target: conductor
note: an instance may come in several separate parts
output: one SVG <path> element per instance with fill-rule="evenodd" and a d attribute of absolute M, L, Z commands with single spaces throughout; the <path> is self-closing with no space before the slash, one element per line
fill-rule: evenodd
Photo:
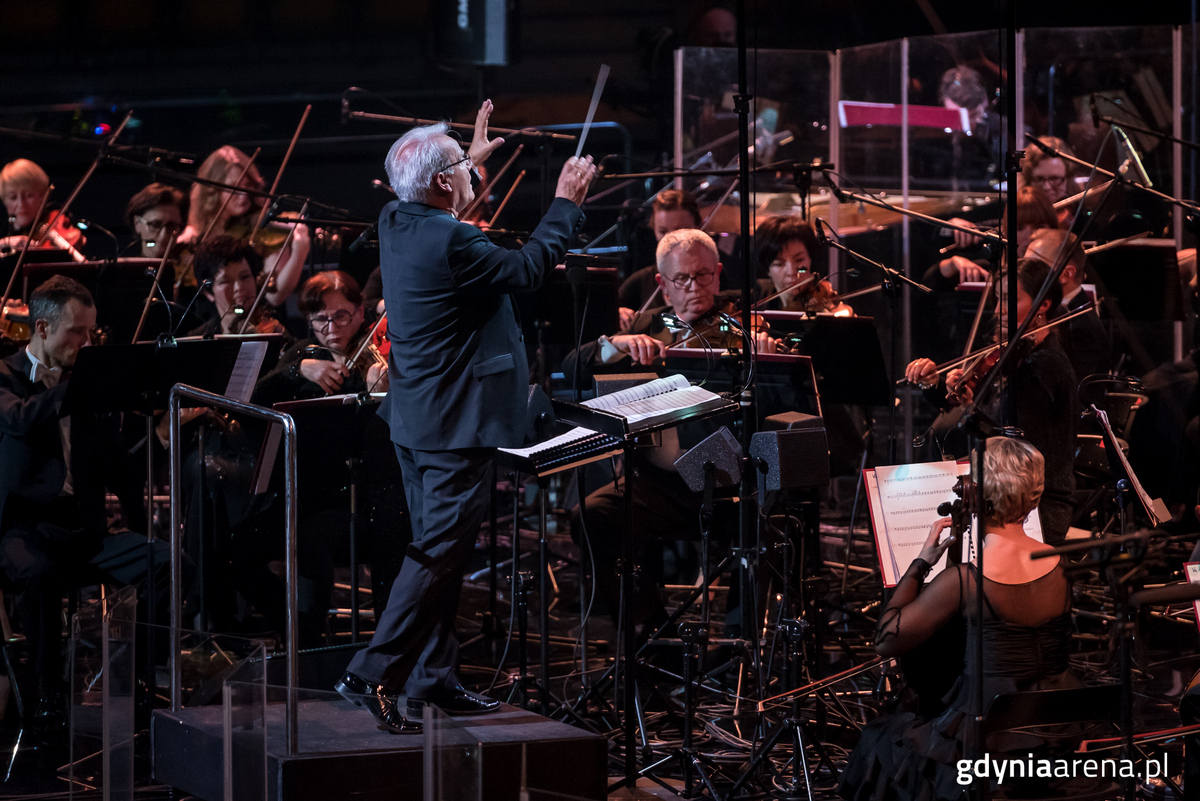
<path fill-rule="evenodd" d="M 465 691 L 456 673 L 457 645 L 454 629 L 464 570 L 486 511 L 491 461 L 496 448 L 521 446 L 529 378 L 525 350 L 510 294 L 533 291 L 565 253 L 571 237 L 584 220 L 580 205 L 597 170 L 590 159 L 568 158 L 558 179 L 556 196 L 526 245 L 515 251 L 493 245 L 478 229 L 457 219 L 473 198 L 472 173 L 504 140 L 487 138 L 487 125 L 493 106 L 489 99 L 478 112 L 473 140 L 466 151 L 443 124 L 415 128 L 394 142 L 384 165 L 397 199 L 381 210 L 379 227 L 383 290 L 388 316 L 390 390 L 379 412 L 387 421 L 403 473 L 414 537 L 370 644 L 356 655 L 334 689 L 356 704 L 365 704 L 383 730 L 400 734 L 420 731 L 420 724 L 405 718 L 397 694 L 406 693 L 408 713 L 418 714 L 423 703 L 433 703 L 452 716 L 496 711 L 500 704 Z"/>

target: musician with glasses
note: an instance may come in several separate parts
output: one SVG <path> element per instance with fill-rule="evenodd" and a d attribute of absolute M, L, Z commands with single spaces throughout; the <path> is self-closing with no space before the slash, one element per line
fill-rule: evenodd
<path fill-rule="evenodd" d="M 150 258 L 163 258 L 163 250 L 172 234 L 177 234 L 181 231 L 188 212 L 188 198 L 180 189 L 156 182 L 145 187 L 131 198 L 126 208 L 125 217 L 127 223 L 137 236 L 140 256 Z"/>
<path fill-rule="evenodd" d="M 1018 174 L 1018 188 L 1031 185 L 1042 189 L 1052 205 L 1076 193 L 1077 186 L 1075 176 L 1076 165 L 1067 159 L 1050 155 L 1035 144 L 1031 144 L 1026 147 L 1021 170 Z M 1045 136 L 1038 139 L 1063 155 L 1073 157 L 1074 153 L 1068 144 L 1058 137 Z M 1075 210 L 1068 206 L 1057 210 L 1060 228 L 1069 226 Z"/>
<path fill-rule="evenodd" d="M 412 129 L 395 142 L 384 163 L 396 200 L 383 207 L 379 222 L 380 256 L 388 320 L 390 389 L 379 414 L 389 423 L 412 516 L 413 540 L 370 644 L 357 653 L 335 688 L 350 700 L 369 709 L 381 729 L 398 734 L 420 731 L 420 724 L 406 718 L 397 695 L 407 694 L 407 711 L 419 715 L 424 704 L 432 703 L 451 715 L 495 712 L 499 703 L 465 691 L 458 676 L 455 624 L 465 568 L 485 516 L 492 484 L 492 459 L 496 448 L 522 446 L 529 388 L 528 361 L 511 294 L 534 291 L 565 254 L 569 241 L 583 221 L 582 203 L 596 170 L 590 158 L 568 158 L 558 180 L 555 199 L 523 248 L 510 250 L 492 244 L 479 229 L 458 219 L 474 197 L 470 173 L 504 141 L 486 135 L 493 103 L 486 101 L 477 114 L 474 137 L 468 150 L 448 134 L 445 123 Z"/>
<path fill-rule="evenodd" d="M 299 310 L 312 328 L 312 336 L 301 340 L 283 353 L 275 370 L 261 379 L 255 389 L 254 402 L 269 405 L 285 400 L 309 399 L 334 394 L 354 394 L 364 392 L 386 392 L 389 386 L 386 364 L 371 363 L 356 367 L 348 362 L 372 328 L 364 319 L 363 297 L 358 284 L 351 276 L 341 271 L 326 271 L 313 276 L 302 286 L 298 299 Z"/>

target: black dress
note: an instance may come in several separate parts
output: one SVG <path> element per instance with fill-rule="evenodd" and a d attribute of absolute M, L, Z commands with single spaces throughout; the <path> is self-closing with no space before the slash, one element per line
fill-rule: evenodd
<path fill-rule="evenodd" d="M 960 799 L 967 789 L 957 782 L 956 762 L 966 757 L 965 740 L 969 735 L 977 703 L 976 630 L 974 618 L 974 595 L 964 593 L 968 624 L 966 671 L 947 696 L 948 709 L 936 718 L 924 719 L 909 711 L 880 717 L 865 727 L 840 779 L 839 794 L 854 801 Z M 998 694 L 1039 689 L 1060 689 L 1080 686 L 1076 677 L 1068 670 L 1071 629 L 1070 608 L 1035 626 L 1018 625 L 1004 620 L 995 610 L 990 594 L 1006 591 L 1010 587 L 985 580 L 983 629 L 984 645 L 983 696 L 985 705 Z M 1028 736 L 989 742 L 988 752 L 1037 753 L 1042 741 Z M 964 569 L 974 576 L 974 566 Z M 1035 585 L 1050 576 L 1029 583 Z"/>

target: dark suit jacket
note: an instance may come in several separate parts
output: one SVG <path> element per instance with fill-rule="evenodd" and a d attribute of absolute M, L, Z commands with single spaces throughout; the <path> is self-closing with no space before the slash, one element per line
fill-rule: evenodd
<path fill-rule="evenodd" d="M 476 227 L 458 221 L 447 212 L 421 204 L 394 201 L 383 208 L 379 224 L 383 292 L 388 315 L 390 390 L 379 412 L 389 424 L 393 442 L 409 449 L 432 451 L 479 447 L 516 447 L 522 444 L 529 378 L 524 346 L 510 293 L 534 291 L 566 251 L 569 239 L 582 222 L 584 213 L 569 200 L 555 199 L 525 246 L 515 251 L 493 245 Z"/>
<path fill-rule="evenodd" d="M 1077 379 L 1081 380 L 1089 375 L 1107 372 L 1111 367 L 1111 354 L 1108 335 L 1099 316 L 1093 312 L 1074 319 L 1058 327 L 1063 347 L 1072 365 Z M 1055 319 L 1085 306 L 1091 298 L 1084 292 L 1080 292 L 1067 304 L 1060 304 L 1050 319 Z"/>
<path fill-rule="evenodd" d="M 54 500 L 61 492 L 67 472 L 59 425 L 59 409 L 69 384 L 66 380 L 51 388 L 29 381 L 32 365 L 24 349 L 0 362 L 0 529 L 16 524 L 37 525 L 37 508 Z M 71 421 L 72 487 L 81 522 L 89 538 L 81 547 L 99 549 L 100 538 L 106 532 L 105 487 L 118 495 L 132 526 L 145 519 L 138 512 L 138 491 L 125 450 L 120 446 L 116 415 L 75 415 Z"/>

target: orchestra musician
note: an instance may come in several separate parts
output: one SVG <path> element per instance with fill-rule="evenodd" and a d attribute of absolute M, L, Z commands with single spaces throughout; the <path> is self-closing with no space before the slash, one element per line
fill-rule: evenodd
<path fill-rule="evenodd" d="M 179 244 L 195 249 L 210 237 L 223 235 L 244 241 L 249 239 L 263 204 L 262 198 L 243 192 L 235 192 L 197 182 L 192 185 L 187 225 L 178 238 Z M 295 223 L 273 223 L 260 233 L 252 244 L 263 257 L 265 271 L 272 276 L 273 286 L 268 290 L 266 298 L 273 306 L 280 307 L 299 283 L 302 269 L 310 248 L 310 239 L 307 225 Z M 243 152 L 232 146 L 223 146 L 208 156 L 196 173 L 199 178 L 255 191 L 263 191 L 264 182 L 257 168 Z M 197 279 L 188 275 L 186 258 L 181 263 L 181 280 L 184 287 L 194 286 Z M 286 249 L 287 231 L 296 229 Z"/>
<path fill-rule="evenodd" d="M 689 489 L 675 467 L 675 461 L 684 454 L 677 429 L 663 430 L 660 446 L 648 449 L 637 464 L 632 496 L 640 539 L 671 540 L 699 536 L 698 522 L 702 498 Z M 666 311 L 700 331 L 728 304 L 718 295 L 720 264 L 716 246 L 708 235 L 696 229 L 681 229 L 666 234 L 657 247 L 658 282 L 668 306 Z M 587 531 L 597 589 L 606 600 L 611 614 L 616 616 L 620 601 L 617 562 L 621 558 L 624 524 L 624 478 L 620 478 L 588 495 L 582 507 L 577 507 L 572 514 L 572 535 L 579 543 Z M 670 344 L 689 336 L 688 331 L 674 332 L 663 324 L 661 308 L 638 314 L 629 333 L 600 338 L 564 358 L 563 368 L 569 380 L 574 376 L 577 355 L 581 379 L 589 383 L 596 372 L 622 372 L 653 364 Z M 640 576 L 635 579 L 631 620 L 639 621 L 643 631 L 649 633 L 668 618 L 655 584 Z M 774 352 L 779 344 L 763 330 L 754 334 L 760 352 Z"/>
<path fill-rule="evenodd" d="M 293 340 L 283 325 L 269 315 L 269 307 L 260 303 L 253 319 L 243 332 L 244 317 L 252 307 L 260 288 L 259 283 L 262 273 L 262 259 L 254 249 L 247 244 L 226 236 L 219 236 L 206 241 L 194 252 L 193 265 L 196 278 L 202 287 L 202 294 L 209 308 L 200 312 L 207 318 L 205 323 L 191 331 L 190 335 L 211 336 L 217 334 L 252 333 L 283 333 L 285 348 Z"/>
<path fill-rule="evenodd" d="M 254 402 L 269 405 L 285 400 L 305 399 L 340 393 L 386 392 L 389 386 L 387 364 L 374 358 L 351 364 L 350 359 L 372 327 L 364 321 L 363 297 L 356 280 L 342 271 L 326 271 L 313 276 L 302 286 L 298 299 L 299 310 L 312 328 L 313 335 L 296 343 L 282 355 L 276 368 L 261 379 L 255 389 Z"/>
<path fill-rule="evenodd" d="M 759 271 L 766 273 L 768 277 L 758 279 L 758 291 L 761 296 L 784 292 L 758 307 L 763 310 L 801 311 L 811 313 L 832 313 L 842 316 L 853 315 L 853 310 L 847 305 L 838 301 L 837 294 L 828 280 L 823 278 L 813 280 L 797 287 L 798 281 L 812 274 L 815 255 L 823 253 L 812 225 L 798 215 L 784 214 L 769 217 L 760 223 L 755 232 Z"/>
<path fill-rule="evenodd" d="M 53 276 L 32 292 L 29 302 L 33 333 L 26 347 L 0 362 L 0 567 L 17 588 L 17 611 L 33 654 L 39 702 L 38 718 L 48 723 L 62 712 L 61 601 L 67 589 L 103 581 L 119 586 L 145 582 L 146 536 L 128 530 L 110 533 L 105 508 L 105 489 L 119 496 L 126 520 L 135 525 L 145 525 L 137 482 L 120 441 L 116 415 L 59 415 L 78 353 L 88 345 L 96 322 L 96 309 L 90 292 L 79 282 L 64 276 Z M 159 600 L 168 598 L 169 546 L 164 541 L 155 543 Z M 144 586 L 138 589 L 139 599 L 148 595 Z"/>
<path fill-rule="evenodd" d="M 140 256 L 150 258 L 162 258 L 165 247 L 172 234 L 179 234 L 188 215 L 188 197 L 180 189 L 156 182 L 143 188 L 131 198 L 126 208 L 125 217 L 127 223 L 136 235 Z"/>
<path fill-rule="evenodd" d="M 966 668 L 947 709 L 931 720 L 906 711 L 877 718 L 865 727 L 840 779 L 839 794 L 848 799 L 911 798 L 960 799 L 965 788 L 956 781 L 955 766 L 965 755 L 965 741 L 979 698 L 977 682 L 983 681 L 985 700 L 1002 693 L 1081 686 L 1069 669 L 1071 633 L 1071 587 L 1058 557 L 1034 560 L 1029 554 L 1046 546 L 1024 533 L 1023 519 L 1040 505 L 1046 462 L 1034 446 L 1023 440 L 995 437 L 987 439 L 984 460 L 984 495 L 991 507 L 983 517 L 984 576 L 981 583 L 974 564 L 949 565 L 925 586 L 926 577 L 948 548 L 960 544 L 947 530 L 951 518 L 936 520 L 918 557 L 909 566 L 880 615 L 875 637 L 875 650 L 880 656 L 893 657 L 914 651 L 950 623 L 967 620 Z M 989 750 L 1003 752 L 1035 750 L 1042 741 L 1021 735 L 1006 735 L 1001 742 L 991 741 Z M 983 660 L 981 669 L 974 645 L 982 626 Z M 983 618 L 977 618 L 977 594 L 983 589 Z M 1038 797 L 1065 797 L 1069 795 L 1039 792 Z M 939 654 L 942 659 L 958 658 L 959 654 Z"/>
<path fill-rule="evenodd" d="M 665 235 L 673 231 L 685 228 L 700 229 L 702 220 L 700 210 L 694 194 L 686 190 L 667 189 L 657 194 L 652 204 L 651 226 L 656 242 L 660 242 Z M 635 271 L 623 281 L 618 290 L 618 298 L 621 333 L 627 332 L 636 315 L 658 290 L 656 263 Z M 651 302 L 651 306 L 660 306 L 663 304 Z"/>
<path fill-rule="evenodd" d="M 488 507 L 494 448 L 521 446 L 529 383 L 525 352 L 510 293 L 533 291 L 564 254 L 584 215 L 579 207 L 597 170 L 589 158 L 569 157 L 561 171 L 554 200 L 522 249 L 508 250 L 492 244 L 479 229 L 458 219 L 474 196 L 471 173 L 474 162 L 482 162 L 504 141 L 486 136 L 492 103 L 486 100 L 477 115 L 474 139 L 466 151 L 442 124 L 410 129 L 390 149 L 384 166 L 397 199 L 384 207 L 379 222 L 382 276 L 388 319 L 390 389 L 379 414 L 388 422 L 404 478 L 414 538 L 370 644 L 356 655 L 334 688 L 356 704 L 365 705 L 382 729 L 396 734 L 420 731 L 420 723 L 405 718 L 396 694 L 406 692 L 408 712 L 417 713 L 429 701 L 450 715 L 494 712 L 500 704 L 465 691 L 456 672 L 457 644 L 454 631 L 464 569 Z"/>
<path fill-rule="evenodd" d="M 49 177 L 41 167 L 32 161 L 21 158 L 7 164 L 0 171 L 0 196 L 3 200 L 8 220 L 8 235 L 0 240 L 0 251 L 21 249 L 50 185 Z M 42 247 L 75 247 L 85 241 L 80 230 L 72 227 L 67 219 L 56 212 L 47 204 L 39 230 L 34 236 L 43 236 Z"/>
<path fill-rule="evenodd" d="M 1035 145 L 1031 144 L 1026 148 L 1018 178 L 1018 188 L 1030 185 L 1041 188 L 1052 204 L 1061 201 L 1075 193 L 1076 188 L 1075 177 L 1076 164 L 1057 156 L 1051 156 Z M 1044 136 L 1038 139 L 1061 154 L 1074 157 L 1074 153 L 1069 145 L 1058 137 Z M 1067 228 L 1070 224 L 1075 211 L 1069 206 L 1065 206 L 1056 212 L 1059 223 L 1058 227 Z"/>
<path fill-rule="evenodd" d="M 1071 364 L 1061 346 L 1055 328 L 1029 335 L 1021 341 L 1015 377 L 1016 418 L 1014 422 L 1045 458 L 1045 490 L 1038 510 L 1043 534 L 1048 544 L 1057 544 L 1065 539 L 1072 515 L 1072 494 L 1075 488 L 1074 452 L 1077 423 L 1076 379 Z M 973 390 L 963 369 L 954 369 L 943 377 L 932 360 L 920 357 L 907 365 L 906 380 L 923 389 L 926 399 L 943 412 L 967 404 L 973 399 Z M 1022 321 L 1030 315 L 1034 316 L 1033 328 L 1045 325 L 1049 312 L 1061 303 L 1061 286 L 1056 282 L 1038 309 L 1032 309 L 1032 300 L 1050 274 L 1050 267 L 1040 260 L 1026 258 L 1018 262 L 1018 317 Z M 999 341 L 1007 342 L 1006 305 L 1002 294 L 996 301 Z M 999 391 L 993 395 L 991 409 L 997 411 L 1000 395 Z M 1003 276 L 998 285 L 1007 286 Z"/>
<path fill-rule="evenodd" d="M 1047 228 L 1036 231 L 1024 253 L 1027 258 L 1035 258 L 1054 266 L 1061 251 L 1067 264 L 1060 275 L 1062 302 L 1048 314 L 1048 319 L 1053 320 L 1085 306 L 1092 300 L 1082 287 L 1086 274 L 1086 255 L 1077 237 L 1067 230 Z M 1073 367 L 1076 378 L 1081 380 L 1090 375 L 1108 372 L 1111 366 L 1111 348 L 1108 334 L 1098 314 L 1098 309 L 1093 312 L 1072 319 L 1058 327 L 1063 347 Z"/>

